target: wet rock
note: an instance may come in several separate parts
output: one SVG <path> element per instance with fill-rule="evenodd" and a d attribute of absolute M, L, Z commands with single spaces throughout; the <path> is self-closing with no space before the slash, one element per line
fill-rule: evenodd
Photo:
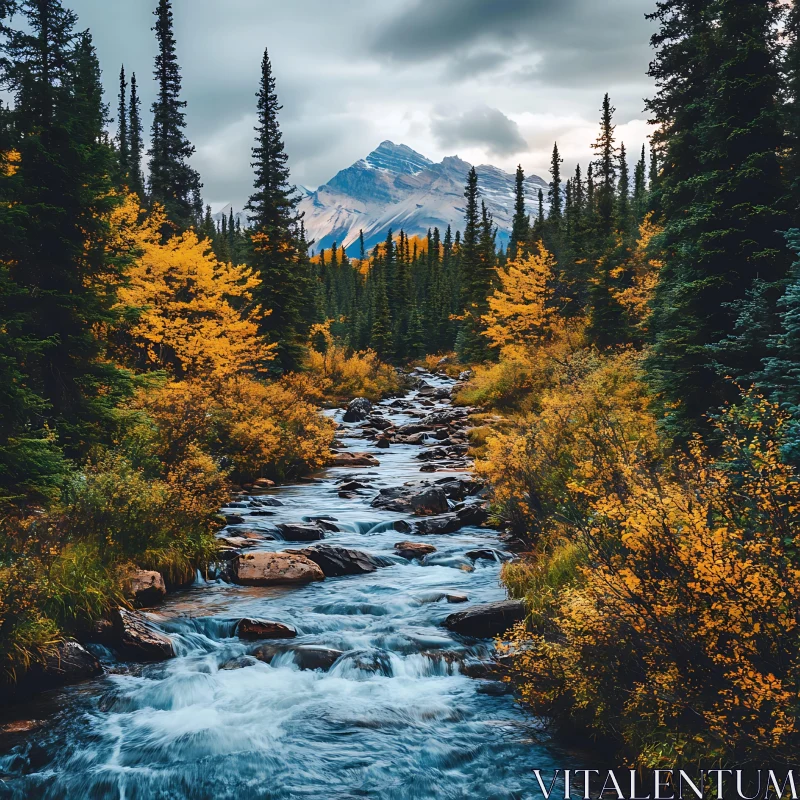
<path fill-rule="evenodd" d="M 44 662 L 33 669 L 26 678 L 26 682 L 33 688 L 37 690 L 78 683 L 100 675 L 103 671 L 98 660 L 80 644 L 73 640 L 59 642 L 54 652 L 45 658 Z"/>
<path fill-rule="evenodd" d="M 119 608 L 114 616 L 114 645 L 120 652 L 123 657 L 135 661 L 160 661 L 175 657 L 174 647 L 172 641 L 169 637 L 157 630 L 147 618 L 138 613 Z"/>
<path fill-rule="evenodd" d="M 514 624 L 526 618 L 526 609 L 522 600 L 508 600 L 471 607 L 465 611 L 452 614 L 445 619 L 443 626 L 456 633 L 477 638 L 491 638 L 502 634 Z"/>
<path fill-rule="evenodd" d="M 281 501 L 275 498 L 269 497 L 261 497 L 259 501 L 263 506 L 277 507 L 285 505 Z"/>
<path fill-rule="evenodd" d="M 433 426 L 432 425 L 417 423 L 408 423 L 397 428 L 396 433 L 398 436 L 405 437 L 429 432 L 433 430 Z"/>
<path fill-rule="evenodd" d="M 262 489 L 274 487 L 275 485 L 274 481 L 264 478 L 260 478 L 255 480 L 253 485 L 256 488 Z"/>
<path fill-rule="evenodd" d="M 321 527 L 314 525 L 307 525 L 301 524 L 287 523 L 285 524 L 280 524 L 276 526 L 284 540 L 290 542 L 305 542 L 321 540 L 325 538 L 325 534 Z"/>
<path fill-rule="evenodd" d="M 423 557 L 428 554 L 436 552 L 436 548 L 432 545 L 407 541 L 395 543 L 395 553 L 400 556 L 409 560 Z"/>
<path fill-rule="evenodd" d="M 330 521 L 323 518 L 312 518 L 314 524 L 320 528 L 324 531 L 329 532 L 341 532 L 341 530 L 335 523 Z"/>
<path fill-rule="evenodd" d="M 369 417 L 367 421 L 370 426 L 376 429 L 380 430 L 384 430 L 390 428 L 393 424 L 390 420 L 382 416 L 376 416 L 374 415 Z"/>
<path fill-rule="evenodd" d="M 344 422 L 359 422 L 366 419 L 372 409 L 372 404 L 367 398 L 359 397 L 352 400 L 349 404 L 343 418 Z"/>
<path fill-rule="evenodd" d="M 229 502 L 226 508 L 244 509 L 249 507 L 248 502 L 240 501 L 235 502 Z"/>
<path fill-rule="evenodd" d="M 389 566 L 393 563 L 388 559 L 378 556 L 374 556 L 362 551 L 331 545 L 321 545 L 296 552 L 317 564 L 326 577 L 337 577 L 345 575 L 352 575 L 372 573 L 379 568 Z"/>
<path fill-rule="evenodd" d="M 398 444 L 421 445 L 423 444 L 426 434 L 422 432 L 409 435 L 396 435 L 394 441 Z"/>
<path fill-rule="evenodd" d="M 44 720 L 30 719 L 18 720 L 0 725 L 0 736 L 17 736 L 32 733 L 44 727 L 48 723 Z"/>
<path fill-rule="evenodd" d="M 428 463 L 423 465 L 420 469 L 420 472 L 425 473 L 434 473 L 438 471 L 437 467 L 433 464 Z"/>
<path fill-rule="evenodd" d="M 439 535 L 452 533 L 464 526 L 454 511 L 446 514 L 428 517 L 414 523 L 414 529 L 416 533 L 424 535 Z"/>
<path fill-rule="evenodd" d="M 379 466 L 380 462 L 373 456 L 368 453 L 363 452 L 349 453 L 335 453 L 332 462 L 332 466 L 337 467 L 352 467 Z"/>
<path fill-rule="evenodd" d="M 469 413 L 469 410 L 462 408 L 451 408 L 445 410 L 433 413 L 428 415 L 422 419 L 421 424 L 433 427 L 433 426 L 448 425 L 456 422 L 465 420 Z"/>
<path fill-rule="evenodd" d="M 411 513 L 422 516 L 440 513 L 449 509 L 446 495 L 440 487 L 424 486 L 406 486 L 381 489 L 379 494 L 372 502 L 372 507 L 404 513 Z"/>
<path fill-rule="evenodd" d="M 136 570 L 129 575 L 125 583 L 125 595 L 134 602 L 135 607 L 148 607 L 157 605 L 162 602 L 167 592 L 163 577 L 158 571 Z"/>
<path fill-rule="evenodd" d="M 257 552 L 243 554 L 231 563 L 233 580 L 241 585 L 264 586 L 287 584 L 303 584 L 323 580 L 325 576 L 318 565 L 304 556 L 292 553 L 283 553 Z"/>
<path fill-rule="evenodd" d="M 415 456 L 418 460 L 430 461 L 437 460 L 445 460 L 448 456 L 448 452 L 446 449 L 439 447 L 433 447 L 422 452 Z"/>
<path fill-rule="evenodd" d="M 245 519 L 242 515 L 236 514 L 224 514 L 226 525 L 237 525 L 244 524 Z"/>
<path fill-rule="evenodd" d="M 244 618 L 239 621 L 236 628 L 236 633 L 239 638 L 246 639 L 282 639 L 295 638 L 298 634 L 294 627 L 277 622 L 259 619 Z"/>
<path fill-rule="evenodd" d="M 271 663 L 277 655 L 291 651 L 294 663 L 302 670 L 319 670 L 328 671 L 338 659 L 343 655 L 343 651 L 314 645 L 307 645 L 293 648 L 277 645 L 261 645 L 251 654 L 258 660 L 267 663 Z"/>
<path fill-rule="evenodd" d="M 388 449 L 391 445 L 390 441 L 386 438 L 380 438 L 376 440 L 376 447 L 383 449 Z"/>
<path fill-rule="evenodd" d="M 251 517 L 261 517 L 274 516 L 276 512 L 264 510 L 252 510 L 249 515 Z"/>
<path fill-rule="evenodd" d="M 497 562 L 509 561 L 512 557 L 507 554 L 491 548 L 482 548 L 469 551 L 465 553 L 466 556 L 474 561 L 479 560 L 485 560 Z"/>
<path fill-rule="evenodd" d="M 393 524 L 393 529 L 397 532 L 403 533 L 407 533 L 411 532 L 412 528 L 408 522 L 404 520 L 396 520 Z"/>
<path fill-rule="evenodd" d="M 447 593 L 445 596 L 448 603 L 457 604 L 467 602 L 469 598 L 468 595 L 457 593 Z"/>
<path fill-rule="evenodd" d="M 465 370 L 460 373 L 458 377 L 458 381 L 463 382 L 470 380 L 473 374 L 473 370 Z"/>
<path fill-rule="evenodd" d="M 252 656 L 245 655 L 230 659 L 219 666 L 219 670 L 233 670 L 245 668 L 251 666 L 253 666 L 258 663 L 258 659 Z"/>
<path fill-rule="evenodd" d="M 387 651 L 378 649 L 371 649 L 369 650 L 362 650 L 344 654 L 341 659 L 340 664 L 342 668 L 348 668 L 360 670 L 364 672 L 383 675 L 389 677 L 393 674 L 390 655 Z"/>
<path fill-rule="evenodd" d="M 353 481 L 348 481 L 339 485 L 338 490 L 347 492 L 370 488 L 368 485 L 355 480 Z"/>

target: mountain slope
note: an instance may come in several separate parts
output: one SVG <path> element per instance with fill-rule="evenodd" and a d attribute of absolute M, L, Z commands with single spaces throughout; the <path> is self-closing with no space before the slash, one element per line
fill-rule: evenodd
<path fill-rule="evenodd" d="M 463 227 L 464 203 L 464 185 L 471 165 L 457 157 L 447 157 L 439 163 L 433 162 L 406 146 L 385 141 L 364 159 L 341 171 L 313 193 L 305 193 L 298 209 L 303 213 L 308 239 L 314 241 L 313 250 L 332 247 L 333 242 L 345 245 L 351 255 L 357 255 L 358 230 L 363 230 L 367 249 L 385 239 L 389 229 L 398 232 L 401 228 L 409 235 L 425 236 L 429 228 L 438 227 L 443 235 L 448 223 L 454 232 Z M 494 166 L 476 166 L 481 194 L 498 228 L 498 243 L 504 246 L 508 243 L 514 205 L 514 176 Z M 547 183 L 534 174 L 525 179 L 528 213 L 537 214 L 539 189 L 547 191 Z"/>

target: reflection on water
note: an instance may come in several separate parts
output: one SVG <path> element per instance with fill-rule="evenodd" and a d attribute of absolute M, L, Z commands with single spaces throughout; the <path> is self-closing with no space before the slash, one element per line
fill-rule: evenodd
<path fill-rule="evenodd" d="M 552 769 L 553 755 L 531 740 L 534 722 L 493 686 L 460 674 L 457 653 L 485 656 L 491 644 L 458 641 L 439 625 L 455 608 L 442 596 L 446 591 L 467 594 L 471 604 L 503 599 L 497 561 L 478 561 L 472 573 L 460 569 L 465 551 L 499 544 L 493 532 L 475 528 L 423 539 L 437 546 L 436 566 L 402 561 L 371 574 L 330 579 L 301 588 L 254 588 L 200 579 L 192 590 L 169 599 L 153 619 L 175 639 L 177 658 L 157 665 L 107 664 L 111 671 L 104 679 L 57 693 L 52 723 L 0 757 L 0 797 L 23 798 L 158 800 L 245 798 L 380 798 L 388 800 L 439 798 L 507 799 L 539 796 L 531 768 Z M 335 517 L 342 532 L 327 534 L 329 542 L 389 556 L 396 542 L 416 537 L 395 531 L 393 525 L 403 515 L 373 510 L 369 505 L 378 488 L 420 479 L 419 447 L 404 444 L 378 451 L 370 442 L 344 435 L 344 442 L 354 449 L 374 451 L 382 466 L 365 470 L 331 469 L 320 480 L 282 488 L 273 493 L 284 505 L 269 508 L 276 515 L 247 519 L 247 528 L 274 532 L 274 525 L 324 515 Z M 283 649 L 268 664 L 246 657 L 259 643 L 243 642 L 232 636 L 238 618 L 264 617 L 295 626 L 299 635 L 289 646 L 317 645 L 343 652 L 329 672 L 299 670 L 293 652 Z M 344 476 L 370 480 L 371 488 L 349 499 L 339 497 L 335 482 Z M 414 418 L 384 406 L 399 425 Z M 261 547 L 278 550 L 288 545 L 268 540 Z"/>

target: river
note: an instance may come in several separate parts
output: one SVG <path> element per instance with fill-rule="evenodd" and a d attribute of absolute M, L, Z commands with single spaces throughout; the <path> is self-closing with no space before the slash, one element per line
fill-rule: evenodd
<path fill-rule="evenodd" d="M 48 724 L 0 755 L 0 797 L 18 798 L 154 800 L 243 800 L 296 798 L 410 800 L 438 799 L 509 800 L 541 796 L 531 769 L 550 770 L 565 763 L 542 742 L 535 723 L 496 682 L 466 678 L 450 660 L 436 657 L 436 651 L 488 654 L 491 644 L 461 639 L 440 626 L 446 615 L 465 608 L 437 598 L 446 591 L 467 594 L 471 605 L 504 599 L 497 561 L 466 559 L 464 552 L 480 547 L 503 548 L 494 530 L 468 527 L 450 535 L 426 536 L 397 533 L 392 524 L 410 516 L 371 508 L 377 489 L 423 478 L 439 479 L 450 473 L 420 474 L 419 445 L 394 445 L 382 451 L 361 437 L 359 424 L 351 424 L 339 437 L 349 450 L 374 452 L 380 467 L 327 469 L 313 480 L 275 489 L 270 495 L 282 503 L 271 516 L 248 519 L 248 526 L 273 531 L 274 524 L 323 515 L 335 518 L 340 531 L 326 534 L 326 542 L 390 556 L 399 540 L 433 543 L 438 551 L 427 565 L 394 557 L 395 564 L 369 574 L 338 577 L 300 587 L 262 588 L 199 580 L 190 590 L 170 596 L 152 617 L 155 625 L 174 639 L 177 657 L 163 663 L 140 665 L 116 662 L 109 652 L 102 652 L 108 673 L 100 679 L 54 692 L 38 701 L 50 714 Z M 288 652 L 267 663 L 244 658 L 255 646 L 234 636 L 236 621 L 243 617 L 265 618 L 292 625 L 299 631 L 291 645 L 318 644 L 346 652 L 329 671 L 299 670 Z M 409 409 L 393 409 L 386 400 L 380 408 L 396 425 L 415 421 L 422 402 L 412 390 Z M 370 479 L 370 489 L 346 498 L 339 495 L 337 480 L 360 476 Z M 288 544 L 279 540 L 260 543 L 259 548 L 281 550 Z M 449 386 L 449 378 L 425 375 L 433 386 Z M 381 668 L 361 669 L 365 653 Z M 450 407 L 445 399 L 424 412 Z"/>

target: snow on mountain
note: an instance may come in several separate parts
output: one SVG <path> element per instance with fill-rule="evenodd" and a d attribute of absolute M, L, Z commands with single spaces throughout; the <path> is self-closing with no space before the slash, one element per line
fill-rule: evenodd
<path fill-rule="evenodd" d="M 212 218 L 215 223 L 220 223 L 223 217 L 228 221 L 232 208 L 232 204 L 228 204 L 217 213 L 212 214 Z M 234 219 L 239 220 L 242 227 L 247 227 L 248 221 L 246 212 L 242 211 L 234 212 Z"/>
<path fill-rule="evenodd" d="M 314 240 L 313 250 L 331 247 L 334 241 L 345 246 L 355 256 L 359 230 L 363 230 L 367 249 L 385 239 L 389 228 L 398 233 L 401 228 L 409 235 L 425 236 L 429 228 L 438 227 L 443 235 L 448 223 L 454 232 L 463 227 L 464 209 L 464 188 L 470 164 L 454 156 L 435 163 L 405 145 L 384 141 L 364 159 L 339 172 L 326 184 L 313 191 L 303 190 L 299 210 L 303 212 L 308 241 Z M 506 246 L 510 234 L 514 203 L 514 175 L 490 165 L 476 166 L 480 193 L 498 228 L 498 244 Z M 547 193 L 547 182 L 532 174 L 525 179 L 528 211 L 533 215 L 537 214 L 539 189 Z"/>

